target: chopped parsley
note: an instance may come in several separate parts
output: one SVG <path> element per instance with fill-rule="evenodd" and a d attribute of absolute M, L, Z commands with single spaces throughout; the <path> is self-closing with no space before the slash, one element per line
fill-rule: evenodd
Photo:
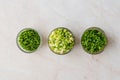
<path fill-rule="evenodd" d="M 24 29 L 21 31 L 20 32 L 18 35 L 17 39 L 17 43 L 19 47 L 22 51 L 30 53 L 35 51 L 39 46 L 41 41 L 39 34 L 33 29 L 29 28 L 25 28 L 27 29 Z"/>
<path fill-rule="evenodd" d="M 83 33 L 81 41 L 82 46 L 85 51 L 91 54 L 97 54 L 103 51 L 105 47 L 107 44 L 107 38 L 104 32 L 104 31 L 99 28 L 95 27 L 90 27 L 92 28 L 89 28 Z"/>

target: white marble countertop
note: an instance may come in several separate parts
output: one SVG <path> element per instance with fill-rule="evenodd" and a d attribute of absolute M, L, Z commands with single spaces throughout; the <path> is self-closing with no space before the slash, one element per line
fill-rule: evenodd
<path fill-rule="evenodd" d="M 120 0 L 0 0 L 0 80 L 120 80 Z M 55 54 L 50 51 L 48 47 L 47 40 L 48 35 L 50 31 L 57 27 L 61 27 L 62 26 L 68 28 L 72 31 L 76 38 L 76 44 L 74 48 L 69 54 L 61 56 Z M 105 32 L 108 38 L 109 42 L 103 53 L 94 56 L 86 53 L 82 48 L 80 44 L 80 38 L 85 29 L 92 26 L 96 26 L 102 28 Z M 16 37 L 19 31 L 24 28 L 28 28 L 26 27 L 30 27 L 35 29 L 41 34 L 43 39 L 43 43 L 41 47 L 35 52 L 32 54 L 27 54 L 19 50 L 19 49 L 16 44 Z"/>

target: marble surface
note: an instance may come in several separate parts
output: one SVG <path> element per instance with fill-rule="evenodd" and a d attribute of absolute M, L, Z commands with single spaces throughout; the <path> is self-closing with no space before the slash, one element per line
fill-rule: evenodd
<path fill-rule="evenodd" d="M 120 0 L 0 0 L 0 80 L 120 80 L 120 25 Z M 47 40 L 48 35 L 51 31 L 52 30 L 57 27 L 61 27 L 62 26 L 68 28 L 72 31 L 76 38 L 76 44 L 74 48 L 69 54 L 61 56 L 52 53 L 48 47 Z M 105 32 L 108 38 L 109 42 L 103 53 L 96 55 L 90 55 L 85 52 L 82 48 L 80 44 L 80 38 L 85 29 L 92 26 L 96 26 L 102 28 Z M 27 54 L 19 50 L 19 49 L 16 44 L 16 37 L 19 31 L 24 28 L 28 28 L 27 27 L 33 28 L 35 29 L 42 35 L 43 43 L 39 49 L 35 52 L 32 54 Z"/>

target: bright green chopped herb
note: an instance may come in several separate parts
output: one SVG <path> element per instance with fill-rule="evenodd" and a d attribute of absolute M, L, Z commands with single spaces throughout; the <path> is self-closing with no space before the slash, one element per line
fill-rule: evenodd
<path fill-rule="evenodd" d="M 73 48 L 75 43 L 73 35 L 70 30 L 66 29 L 67 28 L 59 27 L 61 28 L 57 28 L 50 33 L 48 41 L 49 46 L 52 51 L 57 54 L 61 55 L 66 54 Z"/>
<path fill-rule="evenodd" d="M 103 51 L 104 49 L 107 44 L 107 38 L 104 32 L 104 31 L 99 28 L 96 27 L 92 27 L 88 29 L 83 33 L 81 41 L 82 46 L 85 51 L 91 54 L 97 54 Z"/>
<path fill-rule="evenodd" d="M 22 50 L 26 52 L 33 52 L 39 47 L 40 43 L 40 37 L 38 33 L 34 30 L 29 28 L 22 30 L 18 35 L 17 41 L 18 45 L 20 48 Z"/>

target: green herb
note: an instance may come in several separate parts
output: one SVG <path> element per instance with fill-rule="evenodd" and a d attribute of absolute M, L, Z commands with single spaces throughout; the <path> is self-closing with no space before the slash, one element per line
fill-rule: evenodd
<path fill-rule="evenodd" d="M 104 32 L 104 31 L 99 28 L 96 27 L 92 27 L 88 29 L 83 33 L 81 41 L 82 46 L 85 51 L 91 54 L 97 54 L 103 51 L 104 49 L 107 44 L 107 38 Z"/>
<path fill-rule="evenodd" d="M 48 41 L 49 46 L 52 51 L 57 54 L 61 55 L 66 54 L 73 48 L 75 43 L 73 35 L 70 30 L 66 29 L 67 28 L 59 27 L 61 28 L 57 28 L 50 33 Z"/>
<path fill-rule="evenodd" d="M 40 43 L 40 37 L 38 33 L 34 30 L 30 28 L 26 28 L 28 29 L 24 29 L 21 31 L 20 32 L 18 35 L 17 41 L 18 45 L 20 48 L 22 50 L 26 52 L 33 52 L 39 47 Z"/>

